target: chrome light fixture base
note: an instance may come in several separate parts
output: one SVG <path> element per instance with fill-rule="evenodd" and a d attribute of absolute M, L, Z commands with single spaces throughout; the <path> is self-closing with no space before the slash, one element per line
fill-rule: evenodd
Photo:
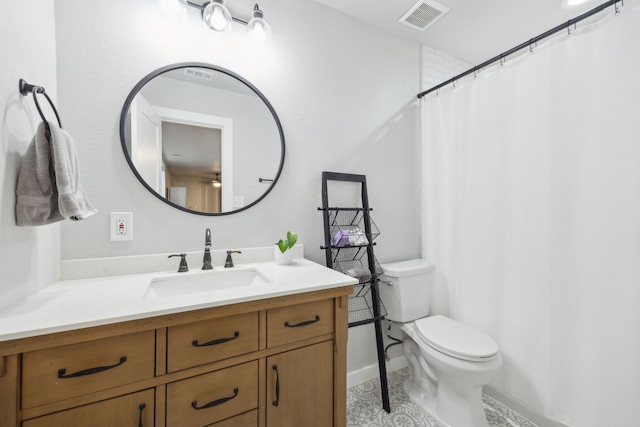
<path fill-rule="evenodd" d="M 268 41 L 271 37 L 272 33 L 271 27 L 268 22 L 264 19 L 264 13 L 256 3 L 252 12 L 252 19 L 248 22 L 233 16 L 224 4 L 226 0 L 212 0 L 200 5 L 187 0 L 187 5 L 201 10 L 202 21 L 212 30 L 220 34 L 226 34 L 230 33 L 234 22 L 247 26 L 251 37 L 260 42 Z"/>

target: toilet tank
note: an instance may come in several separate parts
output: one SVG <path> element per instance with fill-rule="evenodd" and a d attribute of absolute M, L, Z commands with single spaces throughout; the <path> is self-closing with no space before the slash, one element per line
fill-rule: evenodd
<path fill-rule="evenodd" d="M 381 265 L 383 272 L 379 279 L 391 283 L 391 286 L 381 281 L 379 285 L 380 296 L 387 311 L 387 319 L 399 322 L 409 322 L 429 315 L 430 299 L 434 281 L 434 265 L 422 259 L 413 259 Z"/>

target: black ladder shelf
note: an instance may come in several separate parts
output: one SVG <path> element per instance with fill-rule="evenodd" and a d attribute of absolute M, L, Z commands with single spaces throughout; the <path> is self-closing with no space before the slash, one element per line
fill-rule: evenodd
<path fill-rule="evenodd" d="M 327 267 L 355 277 L 360 281 L 354 288 L 354 292 L 349 298 L 349 328 L 374 323 L 376 340 L 383 409 L 389 414 L 390 407 L 382 331 L 382 320 L 386 314 L 384 307 L 380 302 L 378 288 L 378 276 L 382 274 L 382 270 L 374 255 L 375 238 L 380 234 L 371 217 L 365 175 L 327 172 L 322 172 L 322 208 L 317 208 L 323 212 L 325 245 L 320 247 L 325 251 Z M 360 184 L 360 206 L 342 207 L 329 207 L 327 181 L 339 181 L 347 183 Z"/>

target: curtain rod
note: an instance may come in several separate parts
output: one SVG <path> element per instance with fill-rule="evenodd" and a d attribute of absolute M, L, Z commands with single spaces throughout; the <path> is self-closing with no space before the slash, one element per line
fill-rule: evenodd
<path fill-rule="evenodd" d="M 525 48 L 530 47 L 539 41 L 543 40 L 556 33 L 565 29 L 569 29 L 573 25 L 602 11 L 609 7 L 621 3 L 624 7 L 624 0 L 610 0 L 584 13 L 533 38 L 480 64 L 436 86 L 418 94 L 417 96 L 418 100 L 426 95 L 452 83 L 470 74 L 478 71 L 495 62 L 502 61 L 507 57 Z"/>

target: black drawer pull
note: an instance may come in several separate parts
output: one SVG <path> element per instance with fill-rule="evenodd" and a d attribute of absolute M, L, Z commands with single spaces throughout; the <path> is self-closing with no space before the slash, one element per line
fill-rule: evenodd
<path fill-rule="evenodd" d="M 66 369 L 58 369 L 58 378 L 64 379 L 65 378 L 71 378 L 89 375 L 97 373 L 111 369 L 119 366 L 126 362 L 127 358 L 126 356 L 122 356 L 119 361 L 119 362 L 113 365 L 96 367 L 84 370 L 69 374 L 66 374 Z"/>
<path fill-rule="evenodd" d="M 277 407 L 279 404 L 280 387 L 279 380 L 279 374 L 278 370 L 277 365 L 273 365 L 273 367 L 272 367 L 276 374 L 276 380 L 275 391 L 276 397 L 274 401 L 272 403 L 273 406 Z"/>
<path fill-rule="evenodd" d="M 198 343 L 198 340 L 193 340 L 192 343 L 193 346 L 198 347 L 211 346 L 220 344 L 234 340 L 239 337 L 239 331 L 236 331 L 233 337 L 225 338 L 214 340 L 201 344 Z"/>
<path fill-rule="evenodd" d="M 143 420 L 142 417 L 144 408 L 145 410 L 146 405 L 147 404 L 143 403 L 139 405 L 139 416 L 138 427 L 143 427 Z"/>
<path fill-rule="evenodd" d="M 198 410 L 210 408 L 224 403 L 235 398 L 238 394 L 239 389 L 238 388 L 234 388 L 234 394 L 231 396 L 219 399 L 208 403 L 202 406 L 197 406 L 197 401 L 193 401 L 192 404 L 192 408 L 196 410 Z"/>
<path fill-rule="evenodd" d="M 301 322 L 293 325 L 290 325 L 289 322 L 285 322 L 284 325 L 285 327 L 289 327 L 291 328 L 296 327 L 300 327 L 305 326 L 318 322 L 320 319 L 321 318 L 317 315 L 316 315 L 314 320 L 310 320 Z"/>

